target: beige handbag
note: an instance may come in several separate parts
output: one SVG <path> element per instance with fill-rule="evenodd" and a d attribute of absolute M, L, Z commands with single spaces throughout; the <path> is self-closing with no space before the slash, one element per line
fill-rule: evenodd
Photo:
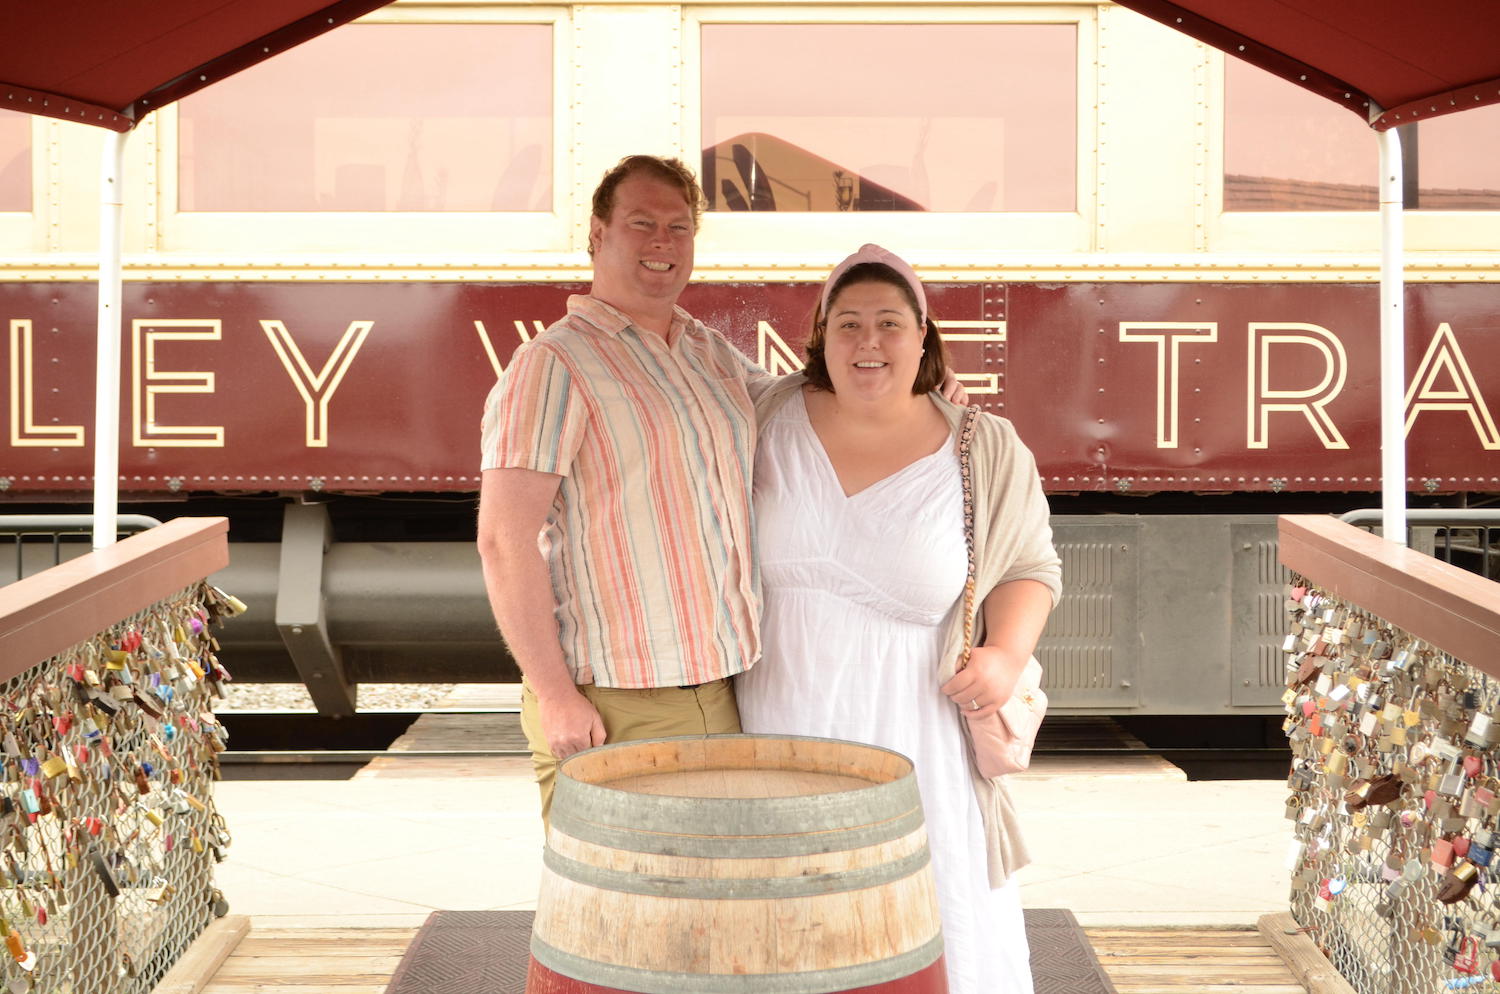
<path fill-rule="evenodd" d="M 969 718 L 967 711 L 960 706 L 960 710 L 967 720 L 976 764 L 982 776 L 988 779 L 1022 771 L 1028 768 L 1037 733 L 1047 707 L 1047 697 L 1041 689 L 1042 668 L 1033 655 L 1024 667 L 1011 696 L 995 713 L 982 718 Z M 968 566 L 964 597 L 964 646 L 958 666 L 961 671 L 968 663 L 972 644 L 975 612 L 976 563 L 970 446 L 979 409 L 971 406 L 965 413 L 961 426 L 959 447 Z"/>

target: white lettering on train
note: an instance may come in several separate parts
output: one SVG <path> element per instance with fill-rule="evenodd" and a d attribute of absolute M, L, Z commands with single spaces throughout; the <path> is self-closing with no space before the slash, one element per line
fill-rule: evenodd
<path fill-rule="evenodd" d="M 81 447 L 85 445 L 84 427 L 80 425 L 55 425 L 45 426 L 37 424 L 33 370 L 34 366 L 34 351 L 32 321 L 25 319 L 11 319 L 9 327 L 10 443 L 13 447 Z"/>
<path fill-rule="evenodd" d="M 1341 393 L 1347 374 L 1347 356 L 1340 338 L 1319 325 L 1275 322 L 1253 323 L 1249 325 L 1248 348 L 1248 449 L 1269 449 L 1269 415 L 1274 412 L 1302 413 L 1311 426 L 1326 449 L 1348 449 L 1348 444 L 1324 408 Z M 1323 368 L 1321 381 L 1309 388 L 1273 388 L 1272 357 L 1274 346 L 1309 346 L 1321 356 Z M 1308 353 L 1299 350 L 1297 363 L 1305 371 Z M 1287 355 L 1286 349 L 1278 349 L 1278 354 Z"/>
<path fill-rule="evenodd" d="M 1491 450 L 1500 449 L 1500 435 L 1465 356 L 1455 338 L 1449 324 L 1445 322 L 1439 326 L 1410 383 L 1404 399 L 1406 414 L 1405 431 L 1408 435 L 1419 414 L 1425 411 L 1456 411 L 1466 413 L 1484 449 Z M 1449 385 L 1439 386 L 1439 377 L 1445 375 Z"/>
<path fill-rule="evenodd" d="M 473 323 L 483 349 L 495 373 L 497 379 L 505 373 L 505 365 L 500 359 L 490 335 L 483 321 L 475 319 Z M 524 321 L 517 319 L 513 323 L 522 344 L 529 343 L 534 335 L 540 335 L 546 328 L 541 320 L 532 320 L 533 329 L 527 329 Z"/>
<path fill-rule="evenodd" d="M 1007 325 L 1004 319 L 986 319 L 982 320 L 935 320 L 944 342 L 970 342 L 982 344 L 1004 344 L 1007 337 Z M 1000 374 L 992 372 L 955 373 L 956 379 L 962 384 L 970 395 L 1000 394 Z"/>
<path fill-rule="evenodd" d="M 1271 448 L 1271 413 L 1301 413 L 1326 449 L 1347 449 L 1349 445 L 1325 408 L 1341 395 L 1348 374 L 1348 357 L 1340 338 L 1328 329 L 1314 324 L 1251 322 L 1247 342 L 1247 448 Z M 216 382 L 214 371 L 162 369 L 155 350 L 160 342 L 221 341 L 222 321 L 206 319 L 135 319 L 131 327 L 132 443 L 137 447 L 224 447 L 226 429 L 221 425 L 161 424 L 156 404 L 163 395 L 214 394 Z M 1430 412 L 1464 413 L 1483 450 L 1500 450 L 1500 432 L 1469 363 L 1449 323 L 1440 323 L 1409 381 L 1404 402 L 1408 436 L 1420 415 Z M 306 405 L 306 445 L 326 448 L 329 443 L 329 404 L 375 322 L 351 321 L 321 369 L 315 373 L 282 321 L 264 318 L 260 323 L 274 351 Z M 1179 446 L 1182 346 L 1219 342 L 1217 322 L 1128 321 L 1119 323 L 1119 342 L 1153 344 L 1156 348 L 1156 448 L 1169 449 Z M 77 448 L 87 444 L 83 425 L 40 424 L 35 373 L 38 361 L 30 318 L 9 320 L 9 442 L 12 447 Z M 768 320 L 757 325 L 757 361 L 775 375 L 801 370 L 803 361 Z M 1005 320 L 937 321 L 946 342 L 1005 343 L 1007 334 Z M 961 371 L 957 375 L 971 394 L 999 393 L 998 373 Z M 484 352 L 498 378 L 507 368 L 483 320 L 472 321 Z M 513 320 L 519 341 L 526 344 L 546 328 L 541 320 Z M 1305 385 L 1314 366 L 1319 377 L 1315 386 L 1276 386 L 1291 380 Z"/>
<path fill-rule="evenodd" d="M 1164 449 L 1178 447 L 1180 379 L 1179 372 L 1182 345 L 1212 343 L 1218 341 L 1217 322 L 1120 322 L 1119 341 L 1154 343 L 1157 351 L 1157 412 L 1156 447 Z"/>
<path fill-rule="evenodd" d="M 329 426 L 328 405 L 373 326 L 374 321 L 354 321 L 350 323 L 321 369 L 315 374 L 283 322 L 276 320 L 262 319 L 260 323 L 282 364 L 304 402 L 306 409 L 306 446 L 311 447 L 327 447 Z"/>
<path fill-rule="evenodd" d="M 212 394 L 215 390 L 215 374 L 210 371 L 165 370 L 158 368 L 156 348 L 159 343 L 170 341 L 219 341 L 222 337 L 222 322 L 217 319 L 133 319 L 132 323 L 131 378 L 132 441 L 136 447 L 224 447 L 226 431 L 222 425 L 163 425 L 157 421 L 156 406 L 158 397 L 164 395 Z"/>
<path fill-rule="evenodd" d="M 760 320 L 757 327 L 757 362 L 761 367 L 774 375 L 780 375 L 800 371 L 804 365 L 803 361 L 785 341 L 768 321 Z"/>

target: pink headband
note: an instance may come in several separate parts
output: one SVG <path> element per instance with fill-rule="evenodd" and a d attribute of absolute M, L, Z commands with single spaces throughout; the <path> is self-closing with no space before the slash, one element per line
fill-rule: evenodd
<path fill-rule="evenodd" d="M 891 268 L 906 282 L 912 291 L 918 305 L 919 324 L 925 327 L 927 318 L 927 306 L 924 288 L 913 269 L 902 259 L 874 243 L 867 243 L 836 266 L 825 282 L 821 294 L 821 314 L 826 322 L 831 292 L 843 276 L 854 266 L 865 263 L 879 263 Z"/>

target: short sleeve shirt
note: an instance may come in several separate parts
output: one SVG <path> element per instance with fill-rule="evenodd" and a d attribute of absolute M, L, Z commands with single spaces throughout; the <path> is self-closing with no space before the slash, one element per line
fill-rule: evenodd
<path fill-rule="evenodd" d="M 626 315 L 591 296 L 573 296 L 566 317 L 518 350 L 487 400 L 482 432 L 482 468 L 524 468 L 563 477 L 539 542 L 550 573 L 564 657 L 576 682 L 628 688 L 693 685 L 747 670 L 759 654 L 759 598 L 749 497 L 756 434 L 750 384 L 761 385 L 768 376 L 716 331 L 676 308 L 668 338 L 636 328 Z"/>

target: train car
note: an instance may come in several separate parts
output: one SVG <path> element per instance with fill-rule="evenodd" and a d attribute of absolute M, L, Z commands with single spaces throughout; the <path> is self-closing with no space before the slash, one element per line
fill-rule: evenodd
<path fill-rule="evenodd" d="M 224 661 L 241 680 L 306 680 L 324 711 L 347 710 L 357 682 L 516 679 L 493 628 L 473 547 L 480 405 L 515 348 L 564 313 L 566 296 L 587 289 L 589 196 L 600 175 L 624 153 L 676 154 L 699 169 L 707 194 L 693 281 L 681 302 L 774 373 L 798 369 L 815 287 L 835 262 L 866 240 L 891 246 L 918 266 L 971 399 L 1011 419 L 1039 458 L 1067 586 L 1039 651 L 1057 712 L 1159 715 L 1271 714 L 1280 710 L 1282 605 L 1274 516 L 1372 506 L 1379 492 L 1376 142 L 1360 116 L 1109 3 L 503 3 L 402 1 L 148 116 L 127 145 L 120 489 L 128 512 L 229 515 L 233 564 L 220 579 L 253 608 L 225 634 Z M 0 392 L 0 513 L 84 510 L 90 497 L 98 132 L 0 110 Z M 1412 503 L 1482 506 L 1500 491 L 1500 107 L 1407 128 L 1407 435 Z"/>

